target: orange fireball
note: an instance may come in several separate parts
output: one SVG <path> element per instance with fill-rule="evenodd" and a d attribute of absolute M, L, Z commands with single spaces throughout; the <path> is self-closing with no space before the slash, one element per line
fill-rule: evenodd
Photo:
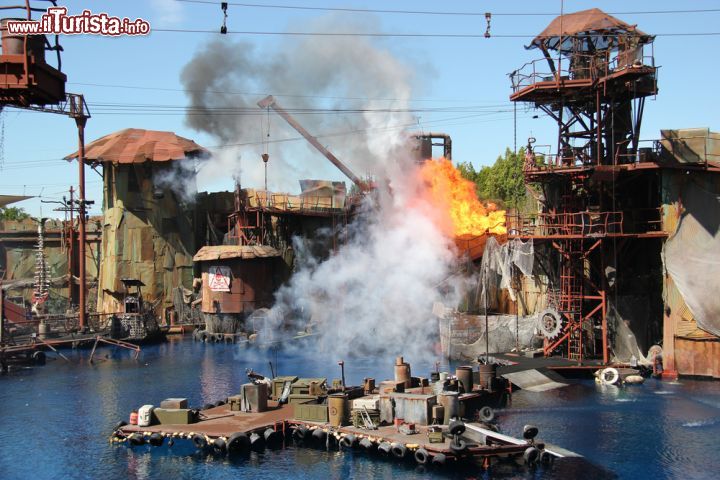
<path fill-rule="evenodd" d="M 474 183 L 464 178 L 448 159 L 442 158 L 424 162 L 420 172 L 421 177 L 427 184 L 431 202 L 446 209 L 454 230 L 452 234 L 457 237 L 470 235 L 477 236 L 489 233 L 501 235 L 506 233 L 505 216 L 505 211 L 496 209 L 495 205 L 491 203 L 483 205 L 477 197 Z"/>

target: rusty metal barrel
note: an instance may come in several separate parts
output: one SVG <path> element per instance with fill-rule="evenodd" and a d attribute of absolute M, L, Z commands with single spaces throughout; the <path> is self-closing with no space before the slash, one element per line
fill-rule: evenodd
<path fill-rule="evenodd" d="M 330 425 L 337 427 L 342 426 L 347 424 L 348 399 L 346 394 L 334 394 L 328 396 L 328 412 Z"/>
<path fill-rule="evenodd" d="M 13 34 L 9 33 L 7 26 L 7 22 L 12 21 L 22 21 L 27 19 L 19 18 L 4 18 L 0 20 L 0 35 L 3 55 L 23 55 L 25 51 L 25 39 L 27 36 L 27 44 L 28 54 L 34 56 L 36 63 L 45 63 L 45 35 L 29 35 Z"/>
<path fill-rule="evenodd" d="M 493 364 L 479 364 L 479 383 L 480 387 L 489 391 L 492 391 L 493 387 L 493 382 L 496 377 L 497 371 L 497 366 Z"/>
<path fill-rule="evenodd" d="M 410 364 L 405 362 L 402 356 L 396 357 L 396 363 L 394 368 L 395 374 L 395 382 L 403 382 L 406 388 L 411 388 L 411 371 Z"/>
<path fill-rule="evenodd" d="M 466 393 L 472 392 L 473 386 L 473 366 L 458 366 L 456 369 L 456 376 L 462 387 Z"/>
<path fill-rule="evenodd" d="M 457 417 L 459 414 L 459 397 L 457 392 L 443 392 L 438 396 L 438 400 L 441 406 L 442 405 L 444 409 L 444 413 L 443 424 L 448 424 L 451 418 Z"/>

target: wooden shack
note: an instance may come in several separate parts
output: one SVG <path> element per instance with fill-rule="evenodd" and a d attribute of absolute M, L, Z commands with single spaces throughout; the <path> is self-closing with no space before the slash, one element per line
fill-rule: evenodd
<path fill-rule="evenodd" d="M 206 321 L 206 332 L 211 333 L 234 333 L 245 330 L 244 325 L 245 318 L 257 309 L 270 307 L 273 302 L 274 292 L 288 276 L 287 267 L 278 250 L 270 246 L 228 245 L 202 247 L 192 259 L 199 265 L 202 276 L 202 298 L 201 309 Z"/>

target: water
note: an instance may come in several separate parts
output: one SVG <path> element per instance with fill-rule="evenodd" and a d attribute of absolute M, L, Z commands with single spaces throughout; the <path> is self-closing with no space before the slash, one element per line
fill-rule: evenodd
<path fill-rule="evenodd" d="M 143 403 L 159 404 L 163 398 L 183 396 L 196 406 L 226 397 L 246 381 L 245 367 L 268 373 L 270 360 L 279 365 L 279 373 L 339 378 L 338 359 L 322 359 L 309 350 L 306 354 L 241 350 L 235 345 L 193 343 L 188 340 L 175 339 L 167 344 L 146 348 L 136 362 L 129 352 L 107 348 L 97 350 L 101 359 L 92 364 L 87 362 L 88 351 L 66 352 L 73 362 L 51 361 L 44 367 L 20 369 L 0 378 L 0 479 L 45 479 L 86 478 L 98 479 L 191 478 L 400 478 L 596 478 L 601 472 L 571 465 L 556 464 L 551 470 L 522 471 L 497 469 L 489 473 L 474 469 L 445 473 L 384 461 L 358 453 L 348 454 L 294 448 L 254 455 L 247 459 L 234 461 L 202 455 L 179 443 L 170 450 L 166 448 L 112 446 L 106 441 L 114 425 Z M 527 422 L 539 426 L 541 440 L 575 451 L 619 478 L 718 478 L 720 459 L 715 446 L 720 434 L 720 382 L 684 381 L 672 383 L 650 380 L 643 385 L 621 389 L 581 382 L 556 391 L 543 393 L 515 392 L 512 408 L 498 413 L 502 432 L 518 436 Z M 359 384 L 363 377 L 391 378 L 393 358 L 345 358 L 347 383 Z M 425 373 L 432 368 L 409 357 L 415 375 Z"/>

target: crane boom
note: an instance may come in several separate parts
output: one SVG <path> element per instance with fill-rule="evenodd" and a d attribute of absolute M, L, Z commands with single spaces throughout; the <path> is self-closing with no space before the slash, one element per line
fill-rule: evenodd
<path fill-rule="evenodd" d="M 330 151 L 326 148 L 312 135 L 301 125 L 283 108 L 278 104 L 273 96 L 269 95 L 256 104 L 262 109 L 271 108 L 306 139 L 312 145 L 321 153 L 355 184 L 359 187 L 361 191 L 366 191 L 370 190 L 369 185 L 358 177 Z"/>

